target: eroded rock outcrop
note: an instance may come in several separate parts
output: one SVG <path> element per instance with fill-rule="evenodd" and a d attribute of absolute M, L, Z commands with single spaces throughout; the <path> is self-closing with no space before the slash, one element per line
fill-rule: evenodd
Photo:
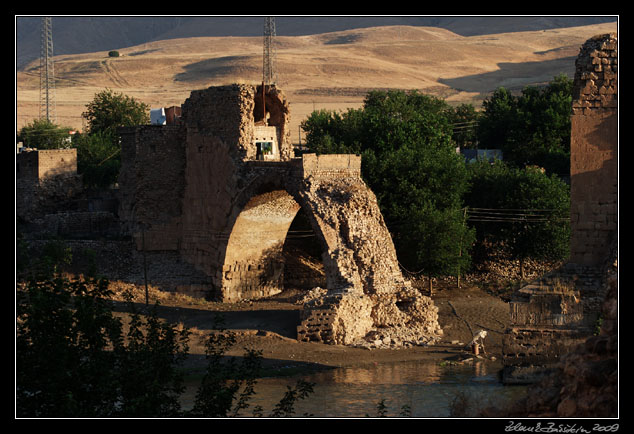
<path fill-rule="evenodd" d="M 313 175 L 304 180 L 300 195 L 320 228 L 326 245 L 330 247 L 324 254 L 328 291 L 321 296 L 306 303 L 301 324 L 298 328 L 298 339 L 368 347 L 399 347 L 405 345 L 432 344 L 441 337 L 442 331 L 438 323 L 437 309 L 430 298 L 422 295 L 405 280 L 400 272 L 394 246 L 377 204 L 376 197 L 358 176 L 335 176 Z"/>

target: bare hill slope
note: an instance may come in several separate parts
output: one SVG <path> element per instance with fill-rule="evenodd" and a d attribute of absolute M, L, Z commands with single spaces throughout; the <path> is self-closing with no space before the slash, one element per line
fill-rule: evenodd
<path fill-rule="evenodd" d="M 443 28 L 400 26 L 367 28 L 304 36 L 280 36 L 276 39 L 278 83 L 290 99 L 293 139 L 298 140 L 299 122 L 315 108 L 342 109 L 361 106 L 366 91 L 377 88 L 416 89 L 442 97 L 453 103 L 473 102 L 476 106 L 499 85 L 518 90 L 529 84 L 546 83 L 559 73 L 574 74 L 574 64 L 580 45 L 593 35 L 617 31 L 617 23 L 603 23 L 589 26 L 472 36 L 461 36 Z M 120 49 L 120 57 L 108 57 L 107 51 L 81 54 L 55 56 L 57 123 L 83 130 L 81 114 L 96 93 L 107 87 L 139 99 L 153 107 L 181 105 L 193 89 L 236 82 L 260 82 L 262 73 L 262 37 L 194 37 L 151 42 Z M 35 60 L 17 72 L 17 128 L 29 122 L 38 115 L 39 87 L 39 63 Z"/>

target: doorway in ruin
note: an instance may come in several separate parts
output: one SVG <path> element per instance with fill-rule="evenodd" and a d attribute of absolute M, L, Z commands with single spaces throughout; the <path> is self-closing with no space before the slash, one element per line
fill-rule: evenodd
<path fill-rule="evenodd" d="M 229 236 L 224 261 L 222 283 L 222 298 L 226 301 L 233 301 L 264 298 L 278 294 L 287 289 L 311 289 L 316 286 L 325 287 L 325 277 L 321 257 L 325 248 L 323 238 L 318 236 L 308 217 L 299 204 L 286 190 L 265 188 L 253 194 L 244 207 L 238 213 Z"/>

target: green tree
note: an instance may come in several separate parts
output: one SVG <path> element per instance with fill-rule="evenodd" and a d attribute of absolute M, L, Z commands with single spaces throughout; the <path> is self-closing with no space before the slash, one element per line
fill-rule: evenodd
<path fill-rule="evenodd" d="M 82 281 L 69 282 L 59 276 L 41 281 L 29 281 L 25 291 L 17 291 L 16 378 L 16 414 L 20 417 L 86 417 L 110 415 L 116 404 L 118 379 L 114 370 L 102 368 L 113 366 L 116 355 L 110 348 L 121 346 L 121 323 L 112 316 L 102 296 L 107 294 L 107 286 L 102 282 L 92 289 Z"/>
<path fill-rule="evenodd" d="M 133 310 L 128 330 L 124 335 L 121 319 L 113 315 L 113 305 L 107 299 L 110 294 L 107 279 L 69 280 L 57 275 L 49 279 L 29 281 L 25 291 L 17 292 L 16 381 L 16 414 L 21 417 L 157 417 L 178 415 L 178 398 L 182 390 L 182 373 L 178 368 L 187 353 L 188 330 L 178 330 L 159 320 L 154 311 L 145 318 Z"/>
<path fill-rule="evenodd" d="M 479 124 L 478 136 L 482 148 L 500 148 L 506 153 L 516 145 L 517 115 L 517 99 L 504 86 L 496 89 L 490 98 L 484 100 L 482 104 L 483 108 L 483 112 Z"/>
<path fill-rule="evenodd" d="M 120 146 L 117 141 L 113 140 L 112 136 L 104 132 L 99 132 L 91 134 L 76 134 L 72 141 L 73 145 L 77 150 L 77 172 L 83 176 L 83 184 L 88 187 L 93 188 L 107 188 L 116 182 L 119 174 L 121 164 L 120 155 Z"/>
<path fill-rule="evenodd" d="M 527 86 L 518 97 L 503 88 L 498 88 L 491 97 L 483 102 L 483 111 L 479 126 L 479 139 L 482 148 L 498 148 L 503 150 L 505 160 L 518 167 L 536 165 L 545 168 L 547 172 L 564 176 L 569 174 L 570 142 L 570 123 L 572 92 L 572 81 L 564 74 L 559 74 L 548 85 L 542 88 Z"/>
<path fill-rule="evenodd" d="M 316 152 L 354 152 L 362 154 L 362 176 L 377 197 L 378 202 L 394 241 L 400 261 L 408 268 L 422 270 L 429 275 L 454 274 L 464 271 L 469 260 L 469 248 L 473 238 L 473 231 L 463 224 L 461 198 L 467 187 L 467 172 L 462 157 L 455 152 L 452 123 L 453 109 L 442 100 L 416 92 L 390 91 L 373 91 L 367 95 L 362 109 L 352 110 L 342 114 L 326 111 L 314 112 L 302 125 L 307 134 L 307 147 Z M 432 245 L 444 251 L 433 251 L 427 246 Z M 433 238 L 430 231 L 435 231 Z"/>
<path fill-rule="evenodd" d="M 469 208 L 471 217 L 470 221 L 476 229 L 478 241 L 489 240 L 505 246 L 512 258 L 519 260 L 521 277 L 524 278 L 524 263 L 526 259 L 564 260 L 569 254 L 570 227 L 569 220 L 570 200 L 569 187 L 555 175 L 548 175 L 536 167 L 514 168 L 498 160 L 495 164 L 479 163 L 471 165 L 471 190 L 465 196 L 465 202 Z"/>
<path fill-rule="evenodd" d="M 455 144 L 462 149 L 473 149 L 477 147 L 478 143 L 478 137 L 477 133 L 478 129 L 478 124 L 480 117 L 480 113 L 476 111 L 475 107 L 471 104 L 461 104 L 453 109 L 453 113 L 450 113 L 450 118 L 453 128 L 453 134 L 452 138 Z"/>
<path fill-rule="evenodd" d="M 82 115 L 88 122 L 88 133 L 74 136 L 73 145 L 78 151 L 78 172 L 83 175 L 84 185 L 96 188 L 106 188 L 116 183 L 121 166 L 120 155 L 121 150 L 117 130 L 120 127 L 140 125 L 149 123 L 149 106 L 128 96 L 106 89 L 95 95 L 94 99 L 86 106 L 86 110 Z"/>
<path fill-rule="evenodd" d="M 361 145 L 358 141 L 360 137 L 363 126 L 363 110 L 350 109 L 344 113 L 323 109 L 314 112 L 306 119 L 301 124 L 302 128 L 306 133 L 306 142 L 311 151 L 318 154 L 353 153 L 359 153 L 361 150 Z"/>
<path fill-rule="evenodd" d="M 94 99 L 86 106 L 86 111 L 81 115 L 87 120 L 90 134 L 103 133 L 116 137 L 116 129 L 120 127 L 140 125 L 149 123 L 149 105 L 121 93 L 116 93 L 109 89 L 105 89 L 95 95 Z"/>
<path fill-rule="evenodd" d="M 17 138 L 20 141 L 27 147 L 41 149 L 60 149 L 70 147 L 70 132 L 72 128 L 57 125 L 47 119 L 34 119 L 31 123 L 22 127 L 18 133 Z"/>

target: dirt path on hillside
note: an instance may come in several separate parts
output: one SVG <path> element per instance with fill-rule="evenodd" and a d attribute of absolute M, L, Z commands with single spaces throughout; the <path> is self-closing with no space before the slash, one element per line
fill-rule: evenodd
<path fill-rule="evenodd" d="M 452 288 L 436 291 L 432 298 L 439 311 L 439 322 L 444 332 L 442 340 L 433 346 L 395 349 L 366 349 L 316 343 L 297 342 L 296 337 L 296 328 L 300 321 L 301 304 L 296 304 L 297 292 L 287 291 L 271 299 L 236 303 L 196 302 L 190 299 L 179 302 L 169 299 L 162 301 L 159 307 L 159 316 L 175 324 L 181 323 L 192 330 L 190 342 L 190 356 L 186 366 L 194 371 L 202 371 L 206 365 L 203 340 L 213 328 L 218 313 L 223 319 L 225 328 L 234 332 L 237 337 L 237 343 L 227 355 L 240 358 L 248 347 L 262 351 L 264 368 L 274 375 L 334 367 L 351 367 L 369 364 L 420 360 L 439 361 L 458 361 L 471 356 L 463 349 L 477 330 L 486 330 L 488 334 L 485 340 L 485 359 L 501 360 L 502 335 L 509 323 L 509 304 L 475 287 L 464 287 L 460 289 Z"/>

